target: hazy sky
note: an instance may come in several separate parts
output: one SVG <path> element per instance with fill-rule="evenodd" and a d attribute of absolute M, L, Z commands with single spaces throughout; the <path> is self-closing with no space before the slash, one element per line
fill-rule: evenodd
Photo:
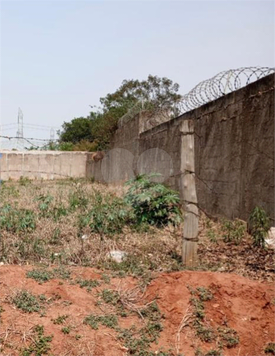
<path fill-rule="evenodd" d="M 150 74 L 167 77 L 180 84 L 180 94 L 185 94 L 200 81 L 209 78 L 221 71 L 244 66 L 274 66 L 274 1 L 268 1 L 61 1 L 21 1 L 1 0 L 1 124 L 16 123 L 18 107 L 22 108 L 25 123 L 53 126 L 59 126 L 64 122 L 80 116 L 87 116 L 90 109 L 89 105 L 98 105 L 100 97 L 116 90 L 124 79 L 144 79 Z M 26 133 L 42 137 L 49 137 L 49 130 Z M 15 128 L 4 133 L 15 134 Z"/>

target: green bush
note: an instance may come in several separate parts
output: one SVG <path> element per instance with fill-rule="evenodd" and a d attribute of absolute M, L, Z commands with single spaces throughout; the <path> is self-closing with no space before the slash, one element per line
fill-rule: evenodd
<path fill-rule="evenodd" d="M 98 233 L 102 239 L 105 235 L 109 236 L 114 234 L 121 233 L 124 226 L 130 221 L 132 214 L 130 207 L 120 198 L 116 197 L 111 194 L 107 194 L 103 196 L 99 191 L 95 191 L 93 204 L 91 209 L 85 215 L 81 214 L 79 217 L 79 230 L 81 234 L 82 229 L 88 226 L 93 233 Z"/>
<path fill-rule="evenodd" d="M 249 217 L 249 232 L 251 233 L 253 240 L 253 245 L 259 247 L 265 247 L 265 238 L 267 235 L 270 226 L 270 222 L 269 218 L 266 213 L 265 210 L 259 207 L 255 207 L 255 208 L 252 212 Z"/>
<path fill-rule="evenodd" d="M 26 209 L 17 209 L 13 208 L 8 204 L 7 204 L 0 208 L 0 228 L 5 230 L 8 231 L 14 232 L 14 233 L 22 231 L 28 231 L 35 230 L 36 227 L 35 216 L 33 211 Z"/>
<path fill-rule="evenodd" d="M 150 225 L 154 225 L 159 227 L 167 225 L 170 223 L 177 226 L 181 221 L 182 217 L 180 207 L 180 199 L 178 193 L 162 184 L 153 182 L 152 178 L 154 175 L 138 175 L 135 179 L 131 180 L 126 183 L 129 187 L 129 188 L 125 196 L 125 202 L 134 208 L 134 211 L 138 225 L 146 223 Z"/>
<path fill-rule="evenodd" d="M 238 220 L 231 221 L 226 219 L 223 223 L 223 227 L 222 227 L 224 234 L 223 233 L 223 238 L 225 242 L 232 242 L 236 244 L 239 244 L 243 238 L 245 233 L 245 229 L 246 229 L 245 225 L 242 221 Z"/>

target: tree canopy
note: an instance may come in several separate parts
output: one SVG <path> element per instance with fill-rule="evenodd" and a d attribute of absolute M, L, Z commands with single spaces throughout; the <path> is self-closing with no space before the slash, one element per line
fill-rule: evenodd
<path fill-rule="evenodd" d="M 88 146 L 83 142 L 92 142 L 94 145 L 87 145 L 93 150 L 99 150 L 106 149 L 110 142 L 112 136 L 117 128 L 118 120 L 130 109 L 139 102 L 143 102 L 150 103 L 153 111 L 156 108 L 168 108 L 175 116 L 177 113 L 177 105 L 181 97 L 178 93 L 179 85 L 166 77 L 161 78 L 157 76 L 148 75 L 147 80 L 124 80 L 121 85 L 114 93 L 110 93 L 100 99 L 101 107 L 94 110 L 94 106 L 91 106 L 92 110 L 86 118 L 81 117 L 73 119 L 71 122 L 64 122 L 60 135 L 60 142 L 72 142 L 77 149 Z"/>

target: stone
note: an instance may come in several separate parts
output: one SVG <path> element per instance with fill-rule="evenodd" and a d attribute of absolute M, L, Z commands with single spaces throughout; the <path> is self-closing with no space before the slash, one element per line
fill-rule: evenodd
<path fill-rule="evenodd" d="M 126 258 L 127 254 L 125 251 L 117 250 L 113 250 L 108 253 L 108 257 L 115 261 L 115 262 L 120 263 Z"/>

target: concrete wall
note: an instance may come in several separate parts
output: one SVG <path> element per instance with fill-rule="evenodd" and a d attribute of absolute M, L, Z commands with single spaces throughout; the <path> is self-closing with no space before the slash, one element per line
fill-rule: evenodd
<path fill-rule="evenodd" d="M 274 76 L 270 75 L 242 89 L 217 100 L 196 110 L 195 131 L 196 164 L 197 188 L 199 203 L 205 210 L 215 215 L 222 215 L 231 218 L 239 217 L 245 220 L 256 205 L 262 206 L 274 219 Z"/>
<path fill-rule="evenodd" d="M 3 152 L 0 161 L 0 179 L 18 179 L 22 176 L 49 179 L 71 177 L 93 177 L 99 181 L 109 183 L 120 183 L 142 173 L 158 172 L 162 174 L 162 180 L 182 193 L 180 178 L 182 174 L 180 170 L 182 157 L 180 128 L 184 120 L 193 120 L 195 131 L 195 168 L 197 192 L 199 205 L 202 209 L 212 215 L 246 219 L 256 205 L 262 206 L 274 220 L 274 75 L 270 75 L 241 89 L 209 103 L 172 120 L 165 122 L 147 130 L 153 124 L 152 117 L 146 117 L 143 112 L 124 125 L 120 126 L 115 135 L 110 150 L 98 160 L 93 154 L 82 152 L 31 151 L 27 152 Z"/>
<path fill-rule="evenodd" d="M 22 176 L 32 179 L 49 179 L 66 178 L 70 177 L 77 178 L 86 177 L 86 168 L 87 154 L 84 152 L 68 152 L 46 151 L 32 151 L 26 152 L 5 151 L 1 152 L 0 165 L 0 179 L 5 180 L 11 179 L 18 180 Z"/>
<path fill-rule="evenodd" d="M 137 115 L 134 119 L 123 126 L 116 132 L 111 149 L 120 149 L 105 165 L 105 177 L 113 177 L 115 181 L 118 176 L 120 181 L 138 173 L 161 172 L 168 184 L 182 193 L 180 184 L 181 142 L 181 136 L 180 127 L 183 120 L 194 120 L 195 134 L 195 167 L 198 201 L 201 208 L 212 215 L 247 219 L 252 209 L 257 205 L 262 206 L 274 220 L 274 75 L 270 75 L 239 90 L 222 97 L 188 113 L 143 132 L 145 119 L 141 115 Z M 93 169 L 98 172 L 102 172 L 102 162 L 92 163 Z"/>

